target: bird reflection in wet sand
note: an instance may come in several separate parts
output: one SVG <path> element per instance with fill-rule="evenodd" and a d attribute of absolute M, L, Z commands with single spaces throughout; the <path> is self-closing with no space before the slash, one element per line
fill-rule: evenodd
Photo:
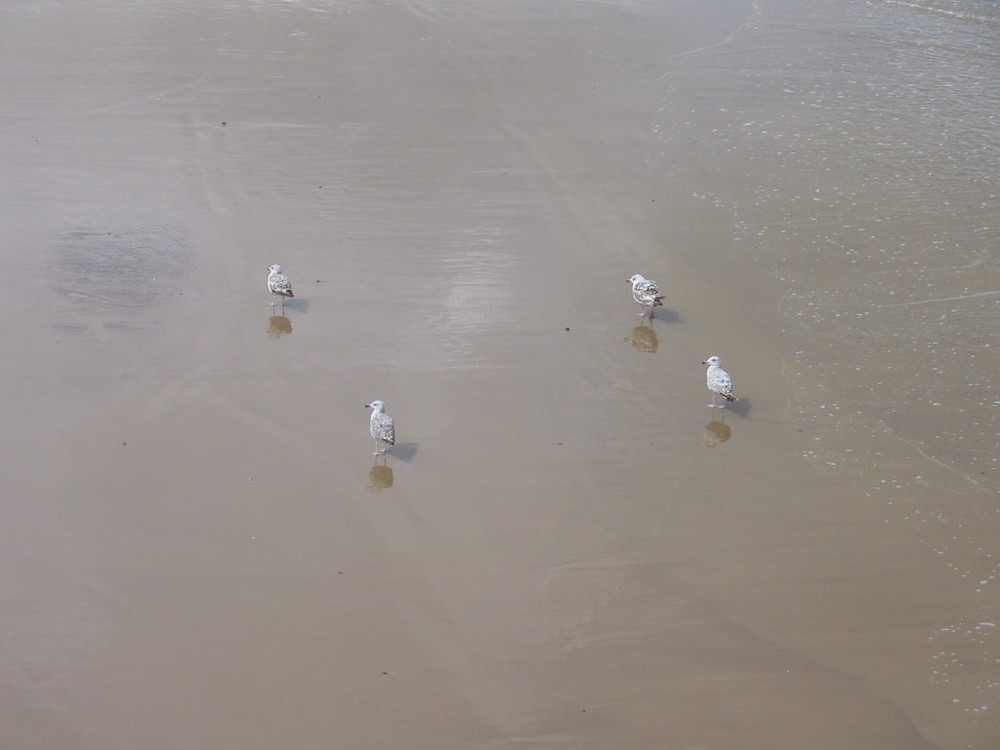
<path fill-rule="evenodd" d="M 292 333 L 292 324 L 290 319 L 284 316 L 270 316 L 268 323 L 268 334 L 274 337 L 279 337 L 283 335 Z"/>
<path fill-rule="evenodd" d="M 369 474 L 370 480 L 369 489 L 376 492 L 386 489 L 392 486 L 394 480 L 393 469 L 384 464 L 378 463 L 378 458 L 375 463 L 371 468 Z"/>
<path fill-rule="evenodd" d="M 705 443 L 707 447 L 713 448 L 720 444 L 728 441 L 732 436 L 732 429 L 722 421 L 712 421 L 705 426 L 705 432 L 706 438 Z M 724 411 L 722 418 L 724 421 Z"/>
<path fill-rule="evenodd" d="M 651 353 L 656 353 L 658 346 L 658 338 L 656 333 L 651 324 L 647 325 L 644 324 L 633 328 L 630 336 L 625 339 L 629 344 L 640 350 Z"/>

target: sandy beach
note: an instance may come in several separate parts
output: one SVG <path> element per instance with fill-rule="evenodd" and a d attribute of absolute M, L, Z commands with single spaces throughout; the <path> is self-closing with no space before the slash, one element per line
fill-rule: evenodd
<path fill-rule="evenodd" d="M 3 301 L 5 424 L 2 441 L 0 746 L 25 750 L 172 748 L 634 748 L 987 750 L 1000 732 L 996 390 L 996 178 L 988 121 L 998 56 L 984 54 L 947 109 L 963 113 L 953 153 L 908 142 L 904 160 L 869 135 L 906 108 L 876 109 L 850 97 L 857 71 L 829 65 L 835 54 L 885 72 L 866 36 L 828 35 L 829 50 L 808 36 L 856 20 L 849 0 L 810 20 L 778 23 L 782 2 L 338 2 L 13 2 L 0 10 L 3 67 L 2 250 L 9 283 Z M 385 459 L 373 457 L 365 405 L 377 398 L 396 421 L 396 444 Z M 710 410 L 703 359 L 720 354 L 741 400 Z M 652 322 L 640 317 L 626 280 L 636 272 L 658 281 L 666 299 Z M 296 297 L 273 308 L 264 280 L 276 262 L 291 279 Z"/>

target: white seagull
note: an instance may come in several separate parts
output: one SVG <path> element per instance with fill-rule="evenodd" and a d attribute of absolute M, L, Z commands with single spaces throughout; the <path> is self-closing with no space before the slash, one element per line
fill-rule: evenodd
<path fill-rule="evenodd" d="M 372 409 L 370 420 L 370 433 L 375 442 L 375 455 L 384 454 L 388 451 L 388 447 L 394 445 L 395 437 L 395 427 L 393 418 L 385 413 L 385 403 L 380 400 L 375 400 L 365 406 Z M 379 443 L 383 444 L 380 451 Z"/>
<path fill-rule="evenodd" d="M 282 296 L 282 305 L 284 305 L 284 299 L 294 297 L 289 279 L 281 271 L 281 265 L 271 265 L 269 268 L 269 274 L 267 280 L 267 287 L 272 295 L 272 308 L 275 304 L 275 296 Z"/>
<path fill-rule="evenodd" d="M 712 392 L 713 403 L 709 407 L 725 408 L 726 403 L 716 405 L 716 396 L 721 395 L 727 403 L 738 400 L 733 394 L 733 386 L 731 377 L 721 366 L 721 358 L 717 356 L 711 356 L 701 363 L 708 366 L 706 373 L 707 388 Z"/>
<path fill-rule="evenodd" d="M 646 307 L 650 307 L 649 314 L 650 319 L 654 318 L 653 309 L 657 306 L 662 306 L 662 297 L 659 293 L 659 288 L 656 282 L 647 279 L 638 273 L 626 280 L 632 284 L 632 291 L 635 301 L 642 306 L 642 311 L 639 316 L 646 316 Z"/>

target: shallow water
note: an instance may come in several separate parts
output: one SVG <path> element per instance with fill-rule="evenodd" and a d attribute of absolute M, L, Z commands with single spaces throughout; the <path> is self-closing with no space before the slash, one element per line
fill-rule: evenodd
<path fill-rule="evenodd" d="M 3 258 L 19 287 L 2 300 L 8 360 L 0 375 L 10 398 L 3 454 L 9 480 L 0 543 L 4 563 L 0 734 L 10 747 L 535 747 L 987 748 L 997 734 L 997 406 L 990 393 L 996 374 L 997 58 L 993 5 L 946 0 L 870 3 L 392 3 L 8 3 L 3 8 Z M 384 465 L 372 459 L 364 403 L 385 399 L 400 441 Z M 721 354 L 742 399 L 726 411 L 708 410 L 702 359 Z M 667 300 L 654 323 L 640 322 L 625 279 L 637 271 L 659 281 Z M 291 276 L 297 297 L 272 311 L 263 281 L 272 262 Z"/>
<path fill-rule="evenodd" d="M 775 285 L 784 345 L 780 357 L 788 404 L 781 420 L 809 436 L 798 449 L 827 481 L 848 483 L 905 539 L 927 545 L 944 577 L 934 592 L 966 592 L 927 629 L 927 678 L 940 708 L 950 701 L 954 726 L 975 725 L 965 747 L 986 747 L 994 730 L 999 660 L 994 589 L 1000 567 L 995 544 L 1000 458 L 996 384 L 1000 270 L 995 240 L 999 205 L 996 127 L 1000 64 L 996 42 L 1000 20 L 995 3 L 927 2 L 855 2 L 824 4 L 763 3 L 726 44 L 689 55 L 668 75 L 660 132 L 664 164 L 670 164 L 678 147 L 690 151 L 690 167 L 681 175 L 733 230 L 729 256 L 745 274 L 747 262 L 767 270 Z M 930 731 L 933 740 L 947 747 L 950 741 Z M 911 575 L 932 576 L 932 566 Z"/>
<path fill-rule="evenodd" d="M 765 262 L 785 291 L 779 309 L 814 345 L 789 363 L 789 375 L 802 389 L 807 414 L 820 388 L 835 421 L 861 414 L 876 420 L 973 481 L 997 489 L 1000 473 L 996 389 L 995 327 L 1000 303 L 995 235 L 998 204 L 996 118 L 998 56 L 996 34 L 1000 21 L 995 4 L 845 2 L 820 9 L 769 2 L 727 45 L 689 58 L 670 80 L 689 97 L 712 98 L 719 106 L 672 116 L 705 117 L 713 123 L 700 148 L 724 151 L 727 159 L 710 174 L 715 184 L 701 196 L 733 217 L 735 250 Z M 674 143 L 677 122 L 670 119 L 667 139 Z M 710 58 L 707 80 L 701 59 Z"/>

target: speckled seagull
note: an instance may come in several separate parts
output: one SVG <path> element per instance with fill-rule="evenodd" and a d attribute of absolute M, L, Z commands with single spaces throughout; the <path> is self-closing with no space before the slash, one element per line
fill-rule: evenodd
<path fill-rule="evenodd" d="M 646 316 L 646 307 L 649 307 L 649 317 L 651 320 L 654 316 L 653 310 L 657 306 L 662 306 L 662 297 L 659 293 L 659 288 L 656 282 L 647 279 L 638 273 L 626 280 L 632 284 L 632 291 L 635 301 L 642 306 L 642 311 L 639 316 Z"/>
<path fill-rule="evenodd" d="M 385 413 L 385 403 L 380 400 L 375 400 L 365 406 L 367 408 L 372 408 L 370 419 L 370 433 L 375 442 L 375 451 L 373 455 L 385 454 L 390 446 L 394 446 L 395 436 L 394 418 Z M 379 449 L 380 442 L 383 446 Z"/>
<path fill-rule="evenodd" d="M 715 408 L 725 408 L 726 403 L 716 405 L 716 396 L 721 395 L 727 403 L 738 400 L 733 394 L 733 386 L 731 377 L 721 366 L 721 358 L 717 356 L 711 356 L 701 363 L 708 366 L 706 373 L 707 388 L 712 392 L 713 402 L 707 406 Z"/>
<path fill-rule="evenodd" d="M 271 265 L 269 268 L 269 275 L 267 279 L 267 287 L 272 295 L 272 308 L 275 304 L 275 296 L 282 296 L 282 303 L 284 306 L 284 299 L 294 297 L 290 281 L 281 271 L 281 265 Z"/>

